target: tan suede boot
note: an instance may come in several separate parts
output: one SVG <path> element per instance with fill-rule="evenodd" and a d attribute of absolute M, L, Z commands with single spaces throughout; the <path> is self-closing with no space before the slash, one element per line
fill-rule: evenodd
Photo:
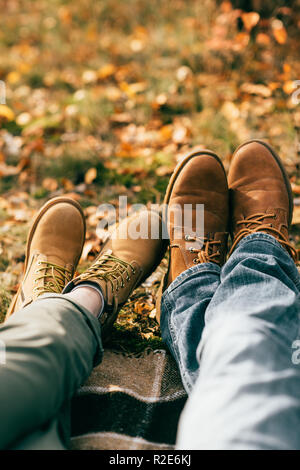
<path fill-rule="evenodd" d="M 184 271 L 198 263 L 212 262 L 221 266 L 224 262 L 227 251 L 228 198 L 228 189 L 225 171 L 220 159 L 212 151 L 204 150 L 189 155 L 176 167 L 168 185 L 164 202 L 168 208 L 165 214 L 170 240 L 170 253 L 168 270 L 162 281 L 158 292 L 156 308 L 157 320 L 160 321 L 161 299 L 163 293 L 173 280 Z M 190 203 L 192 211 L 191 223 L 187 225 L 184 217 L 178 223 L 175 207 L 183 208 Z M 204 235 L 197 233 L 196 220 L 197 204 L 204 204 Z"/>
<path fill-rule="evenodd" d="M 28 305 L 44 293 L 61 293 L 64 287 L 74 274 L 75 269 L 80 258 L 85 238 L 85 219 L 80 205 L 75 201 L 66 197 L 58 197 L 47 202 L 40 210 L 34 221 L 27 240 L 25 264 L 24 268 L 25 274 L 19 289 L 10 306 L 6 316 L 6 319 L 16 311 Z"/>
<path fill-rule="evenodd" d="M 105 303 L 104 310 L 99 319 L 102 327 L 102 334 L 105 339 L 121 308 L 128 299 L 133 290 L 147 278 L 156 268 L 160 262 L 165 252 L 166 246 L 161 237 L 162 229 L 162 223 L 160 215 L 153 211 L 144 210 L 125 219 L 121 222 L 91 267 L 70 282 L 64 289 L 64 293 L 68 293 L 76 286 L 82 283 L 92 283 L 100 287 Z M 154 238 L 152 232 L 156 232 Z"/>
<path fill-rule="evenodd" d="M 296 262 L 297 252 L 289 241 L 288 229 L 292 220 L 293 206 L 293 198 L 290 183 L 280 158 L 270 146 L 264 142 L 257 140 L 252 140 L 241 145 L 234 154 L 228 176 L 230 192 L 232 213 L 231 218 L 231 232 L 233 243 L 230 253 L 231 254 L 241 239 L 250 233 L 263 232 L 274 236 L 288 252 Z"/>

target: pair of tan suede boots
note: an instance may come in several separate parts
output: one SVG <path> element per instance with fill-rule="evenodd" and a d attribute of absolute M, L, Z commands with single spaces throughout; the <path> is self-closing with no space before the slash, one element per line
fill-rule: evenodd
<path fill-rule="evenodd" d="M 296 262 L 298 254 L 289 241 L 288 230 L 292 219 L 293 201 L 290 183 L 281 160 L 270 146 L 264 142 L 254 140 L 242 144 L 233 155 L 228 178 L 220 159 L 212 151 L 204 150 L 188 154 L 177 166 L 170 179 L 164 201 L 167 210 L 161 213 L 145 210 L 123 220 L 90 268 L 77 277 L 73 278 L 82 250 L 85 239 L 85 219 L 80 205 L 72 199 L 61 197 L 52 199 L 41 208 L 28 235 L 24 277 L 8 311 L 6 320 L 16 311 L 28 305 L 44 293 L 66 293 L 83 282 L 92 283 L 101 290 L 105 303 L 104 312 L 99 318 L 105 335 L 115 320 L 120 309 L 135 288 L 155 270 L 164 255 L 168 245 L 170 249 L 169 266 L 159 288 L 157 299 L 157 318 L 159 322 L 161 297 L 164 291 L 179 274 L 198 263 L 212 262 L 221 266 L 225 263 L 228 252 L 228 235 L 231 234 L 232 244 L 229 256 L 243 237 L 256 232 L 264 232 L 274 236 Z M 169 241 L 161 237 L 133 238 L 129 235 L 131 223 L 148 228 L 147 233 L 151 234 L 151 224 L 166 225 Z M 187 204 L 193 213 L 188 226 L 183 221 L 180 225 L 174 217 L 168 215 L 173 205 L 184 208 Z M 196 223 L 196 212 L 199 204 L 204 206 L 204 229 L 198 237 Z"/>

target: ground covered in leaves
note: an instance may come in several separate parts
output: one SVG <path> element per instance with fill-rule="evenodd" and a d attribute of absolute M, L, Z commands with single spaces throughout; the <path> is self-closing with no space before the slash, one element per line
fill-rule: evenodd
<path fill-rule="evenodd" d="M 39 207 L 51 197 L 66 194 L 80 202 L 85 210 L 88 230 L 86 243 L 78 270 L 82 271 L 94 259 L 107 235 L 102 229 L 96 229 L 102 214 L 96 209 L 103 201 L 118 205 L 118 195 L 127 195 L 129 209 L 133 203 L 160 203 L 170 175 L 176 163 L 192 148 L 210 148 L 219 154 L 227 169 L 234 150 L 239 143 L 250 138 L 265 138 L 272 144 L 283 159 L 292 182 L 295 195 L 295 208 L 292 238 L 299 246 L 300 201 L 299 144 L 300 122 L 296 80 L 300 78 L 300 68 L 298 35 L 300 22 L 299 3 L 295 1 L 292 9 L 279 1 L 271 13 L 246 11 L 237 8 L 230 1 L 156 0 L 112 0 L 40 1 L 2 0 L 0 26 L 0 83 L 6 87 L 6 102 L 0 105 L 0 318 L 3 319 L 7 307 L 18 286 L 23 267 L 26 235 L 31 220 Z M 160 344 L 159 328 L 155 320 L 155 294 L 166 260 L 154 275 L 136 291 L 119 316 L 111 342 L 114 347 L 136 352 Z"/>

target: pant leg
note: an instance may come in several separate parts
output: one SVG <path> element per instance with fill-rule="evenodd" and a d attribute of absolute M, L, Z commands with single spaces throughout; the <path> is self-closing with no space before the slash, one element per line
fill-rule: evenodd
<path fill-rule="evenodd" d="M 52 295 L 45 296 L 11 316 L 6 323 L 0 326 L 0 342 L 5 345 L 5 363 L 0 365 L 0 448 L 13 447 L 15 443 L 44 426 L 49 426 L 51 420 L 56 418 L 61 411 L 63 406 L 73 395 L 76 390 L 85 380 L 89 375 L 93 367 L 100 362 L 102 355 L 100 328 L 99 321 L 80 305 L 62 295 Z"/>
<path fill-rule="evenodd" d="M 206 309 L 220 283 L 220 268 L 216 264 L 210 263 L 196 265 L 180 274 L 173 282 L 164 293 L 162 297 L 161 320 L 161 327 L 162 337 L 169 347 L 179 367 L 183 383 L 188 393 L 191 391 L 197 378 L 199 368 L 199 364 L 196 353 L 204 326 L 204 317 Z"/>
<path fill-rule="evenodd" d="M 58 418 L 54 418 L 45 426 L 31 433 L 14 444 L 14 446 L 8 450 L 68 450 L 66 444 L 62 438 L 60 431 L 60 422 Z"/>
<path fill-rule="evenodd" d="M 272 236 L 258 232 L 243 239 L 224 267 L 221 274 L 221 283 L 206 311 L 205 327 L 197 353 L 200 364 L 199 376 L 180 419 L 177 447 L 186 449 L 300 449 L 300 365 L 293 361 L 293 342 L 299 338 L 299 314 L 300 310 L 299 293 L 300 284 L 299 275 L 294 263 L 288 254 Z"/>

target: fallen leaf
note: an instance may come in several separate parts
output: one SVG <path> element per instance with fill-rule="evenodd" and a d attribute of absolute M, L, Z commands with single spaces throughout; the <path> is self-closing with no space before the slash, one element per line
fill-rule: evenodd
<path fill-rule="evenodd" d="M 95 168 L 90 168 L 86 173 L 84 179 L 84 180 L 86 184 L 90 184 L 96 179 L 97 175 L 97 169 Z"/>
<path fill-rule="evenodd" d="M 292 190 L 294 194 L 299 195 L 300 195 L 300 185 L 294 184 L 296 183 L 291 183 Z"/>
<path fill-rule="evenodd" d="M 272 26 L 273 34 L 276 40 L 279 44 L 285 44 L 287 40 L 287 32 L 281 20 L 276 19 L 272 21 Z"/>
<path fill-rule="evenodd" d="M 149 314 L 149 318 L 154 319 L 156 318 L 156 308 L 154 308 Z"/>
<path fill-rule="evenodd" d="M 173 170 L 174 169 L 167 166 L 161 166 L 156 169 L 156 175 L 161 177 L 166 176 L 172 174 Z"/>
<path fill-rule="evenodd" d="M 115 74 L 116 70 L 116 69 L 115 65 L 111 64 L 107 64 L 100 68 L 97 73 L 100 80 L 103 79 L 105 79 Z"/>
<path fill-rule="evenodd" d="M 266 86 L 261 84 L 247 83 L 243 83 L 241 86 L 241 91 L 247 93 L 262 96 L 266 98 L 271 96 L 272 92 L 269 87 Z"/>
<path fill-rule="evenodd" d="M 16 166 L 7 165 L 4 163 L 0 163 L 0 177 L 4 177 L 11 176 L 18 174 L 20 171 L 20 167 L 18 166 L 14 167 Z"/>
<path fill-rule="evenodd" d="M 299 224 L 300 224 L 300 206 L 295 206 L 294 209 L 293 214 L 292 225 Z"/>
<path fill-rule="evenodd" d="M 91 250 L 92 250 L 94 243 L 91 241 L 86 241 L 83 248 L 81 258 L 82 261 L 86 261 Z"/>
<path fill-rule="evenodd" d="M 247 31 L 250 31 L 256 26 L 260 19 L 260 15 L 256 12 L 251 12 L 247 13 L 242 13 L 241 17 L 245 27 Z"/>
<path fill-rule="evenodd" d="M 70 180 L 66 178 L 62 178 L 62 180 L 61 181 L 63 186 L 65 190 L 69 191 L 73 191 L 74 187 L 74 185 L 71 180 Z"/>
<path fill-rule="evenodd" d="M 286 81 L 283 85 L 283 91 L 287 94 L 291 94 L 294 90 L 295 92 L 295 82 L 290 80 L 288 81 Z"/>
<path fill-rule="evenodd" d="M 256 37 L 256 41 L 258 45 L 259 44 L 263 46 L 266 46 L 270 44 L 270 38 L 267 34 L 263 33 L 258 33 Z"/>
<path fill-rule="evenodd" d="M 0 118 L 2 117 L 10 121 L 14 120 L 15 116 L 14 112 L 6 105 L 2 104 L 0 104 Z"/>

